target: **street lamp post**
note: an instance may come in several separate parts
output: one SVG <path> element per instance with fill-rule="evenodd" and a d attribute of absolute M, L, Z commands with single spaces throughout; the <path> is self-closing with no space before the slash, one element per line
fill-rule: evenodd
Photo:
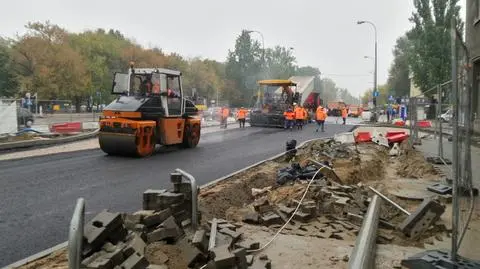
<path fill-rule="evenodd" d="M 377 64 L 378 60 L 377 53 L 377 29 L 374 23 L 369 21 L 358 21 L 357 23 L 358 25 L 368 23 L 366 24 L 370 24 L 374 29 L 375 35 L 375 52 L 374 61 L 375 59 L 374 68 L 374 95 L 378 91 L 377 86 Z M 374 105 L 375 121 L 377 120 L 376 111 L 376 97 L 374 96 L 374 101 L 375 99 Z"/>
<path fill-rule="evenodd" d="M 262 39 L 262 68 L 265 63 L 265 49 L 264 38 L 263 34 L 259 31 L 255 30 L 246 30 L 247 35 L 248 34 L 255 33 L 253 32 L 260 34 L 260 35 Z"/>

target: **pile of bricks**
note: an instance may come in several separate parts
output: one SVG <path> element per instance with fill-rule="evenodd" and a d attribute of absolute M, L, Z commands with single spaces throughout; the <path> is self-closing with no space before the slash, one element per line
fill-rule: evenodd
<path fill-rule="evenodd" d="M 192 191 L 189 183 L 179 181 L 174 183 L 174 189 L 170 191 L 166 190 L 146 190 L 143 195 L 143 210 L 130 214 L 112 213 L 104 210 L 96 216 L 85 226 L 82 259 L 82 268 L 97 269 L 120 269 L 163 268 L 158 265 L 150 265 L 144 256 L 146 244 L 162 241 L 171 245 L 185 235 L 184 229 L 191 225 L 192 207 Z"/>
<path fill-rule="evenodd" d="M 208 222 L 208 225 L 196 231 L 191 242 L 196 249 L 195 255 L 192 255 L 189 264 L 189 268 L 197 268 L 203 265 L 205 269 L 228 269 L 267 268 L 271 268 L 271 262 L 265 254 L 254 258 L 253 252 L 260 249 L 260 243 L 249 239 L 245 239 L 242 233 L 237 231 L 242 225 L 234 222 L 234 224 L 222 219 L 215 219 Z"/>
<path fill-rule="evenodd" d="M 312 184 L 309 190 L 309 194 L 298 208 L 300 201 L 293 199 L 277 204 L 271 204 L 266 196 L 257 198 L 251 205 L 252 210 L 244 215 L 243 222 L 249 224 L 266 226 L 276 230 L 280 228 L 291 218 L 289 224 L 282 230 L 281 234 L 289 234 L 301 236 L 309 236 L 321 238 L 330 238 L 339 240 L 343 240 L 349 238 L 355 238 L 360 228 L 362 219 L 353 216 L 362 216 L 366 211 L 369 203 L 368 192 L 364 190 L 363 185 L 341 185 L 337 183 L 329 183 L 325 180 Z M 392 231 L 396 226 L 383 220 L 384 225 L 380 231 L 380 237 L 382 241 L 386 243 L 393 240 Z"/>
<path fill-rule="evenodd" d="M 149 264 L 144 256 L 145 247 L 146 245 L 142 238 L 133 232 L 126 230 L 121 214 L 102 211 L 87 224 L 84 229 L 84 244 L 82 253 L 83 259 L 81 264 L 83 268 L 100 269 L 110 269 L 117 268 L 121 269 L 146 268 Z"/>

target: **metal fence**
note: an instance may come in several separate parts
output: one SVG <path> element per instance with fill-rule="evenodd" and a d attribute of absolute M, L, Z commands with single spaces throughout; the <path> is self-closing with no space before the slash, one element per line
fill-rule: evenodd
<path fill-rule="evenodd" d="M 90 130 L 98 128 L 98 122 L 102 113 L 103 107 L 94 106 L 89 110 L 84 104 L 78 108 L 79 112 L 72 101 L 68 100 L 40 100 L 26 103 L 25 99 L 0 99 L 0 129 L 0 135 L 15 133 L 29 127 L 38 132 L 50 132 L 52 126 L 56 124 L 69 123 L 76 122 L 81 123 L 82 129 Z M 214 110 L 209 114 L 206 112 L 202 117 L 202 127 L 212 127 L 220 125 L 220 119 L 218 116 L 219 110 Z M 235 124 L 235 114 L 232 110 L 231 118 L 228 119 L 228 124 Z"/>
<path fill-rule="evenodd" d="M 452 135 L 453 198 L 452 248 L 451 253 L 454 260 L 456 259 L 463 239 L 467 231 L 474 208 L 474 201 L 472 176 L 471 167 L 471 133 L 473 129 L 473 108 L 472 110 L 473 89 L 472 85 L 473 79 L 470 58 L 467 47 L 462 41 L 462 35 L 454 30 L 452 30 L 452 38 L 456 46 L 452 46 L 452 62 L 455 63 L 452 67 L 452 78 L 453 82 L 452 93 L 453 109 L 452 128 L 453 126 Z"/>
<path fill-rule="evenodd" d="M 72 101 L 68 100 L 40 100 L 32 102 L 26 102 L 25 99 L 0 99 L 0 115 L 3 124 L 0 127 L 0 134 L 10 133 L 14 133 L 28 127 L 40 132 L 49 132 L 51 127 L 56 124 L 76 122 L 80 122 L 85 129 L 94 129 L 98 127 L 98 121 L 101 114 L 101 107 L 95 107 L 91 112 L 87 112 L 86 106 L 79 106 L 79 113 L 77 113 L 77 109 Z"/>
<path fill-rule="evenodd" d="M 471 154 L 471 137 L 473 130 L 473 111 L 472 104 L 473 94 L 472 79 L 473 75 L 467 48 L 462 41 L 461 35 L 452 33 L 457 46 L 452 51 L 452 61 L 451 80 L 435 86 L 419 95 L 411 96 L 408 101 L 408 114 L 410 134 L 410 145 L 420 144 L 419 133 L 422 127 L 419 122 L 423 120 L 429 120 L 434 130 L 434 136 L 437 142 L 437 150 L 436 155 L 447 165 L 446 154 L 447 146 L 451 146 L 451 163 L 452 205 L 452 235 L 451 256 L 453 260 L 457 259 L 459 250 L 468 228 L 474 210 L 475 200 L 473 193 Z M 453 143 L 448 143 L 447 139 Z"/>

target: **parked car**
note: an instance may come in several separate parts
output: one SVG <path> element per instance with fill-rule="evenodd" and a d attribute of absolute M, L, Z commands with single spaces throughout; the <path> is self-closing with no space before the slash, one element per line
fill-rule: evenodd
<path fill-rule="evenodd" d="M 371 121 L 372 115 L 373 115 L 371 111 L 367 110 L 363 110 L 365 111 L 362 111 L 361 115 L 361 119 L 364 121 Z"/>
<path fill-rule="evenodd" d="M 34 119 L 34 114 L 30 111 L 28 109 L 19 107 L 18 109 L 17 107 L 17 124 L 20 125 L 28 126 L 29 127 L 33 125 Z"/>

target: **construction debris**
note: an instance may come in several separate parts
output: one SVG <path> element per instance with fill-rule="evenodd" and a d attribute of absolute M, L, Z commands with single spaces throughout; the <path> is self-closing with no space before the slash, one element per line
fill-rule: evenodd
<path fill-rule="evenodd" d="M 214 268 L 218 269 L 243 268 L 270 268 L 280 266 L 285 262 L 280 255 L 272 255 L 264 245 L 273 240 L 283 240 L 282 246 L 292 243 L 292 248 L 285 250 L 286 255 L 296 247 L 304 249 L 313 247 L 307 244 L 296 246 L 300 241 L 323 240 L 314 242 L 324 248 L 327 265 L 342 268 L 350 260 L 349 252 L 334 255 L 327 251 L 337 244 L 348 251 L 348 246 L 352 246 L 359 231 L 372 194 L 370 185 L 400 207 L 415 213 L 409 216 L 390 203 L 383 203 L 380 210 L 377 243 L 407 246 L 421 246 L 446 231 L 447 227 L 435 223 L 444 211 L 443 205 L 437 201 L 425 203 L 419 206 L 419 202 L 400 198 L 392 194 L 401 180 L 400 173 L 416 173 L 412 167 L 429 167 L 424 158 L 398 144 L 392 144 L 397 151 L 394 157 L 389 156 L 392 149 L 373 143 L 339 143 L 332 140 L 314 141 L 295 151 L 296 141 L 289 141 L 286 146 L 290 152 L 287 159 L 282 157 L 241 173 L 202 191 L 199 195 L 199 204 L 204 220 L 196 231 L 190 230 L 192 210 L 191 186 L 180 182 L 173 182 L 173 190 L 148 190 L 143 193 L 143 209 L 133 213 L 121 214 L 105 211 L 100 213 L 85 226 L 85 243 L 82 264 L 84 268 L 151 268 L 155 269 Z M 427 186 L 434 186 L 429 183 L 421 186 L 423 191 L 428 193 Z M 405 156 L 414 156 L 415 162 L 404 160 Z M 304 263 L 301 268 L 327 268 L 308 266 Z M 434 175 L 426 168 L 422 173 Z"/>

